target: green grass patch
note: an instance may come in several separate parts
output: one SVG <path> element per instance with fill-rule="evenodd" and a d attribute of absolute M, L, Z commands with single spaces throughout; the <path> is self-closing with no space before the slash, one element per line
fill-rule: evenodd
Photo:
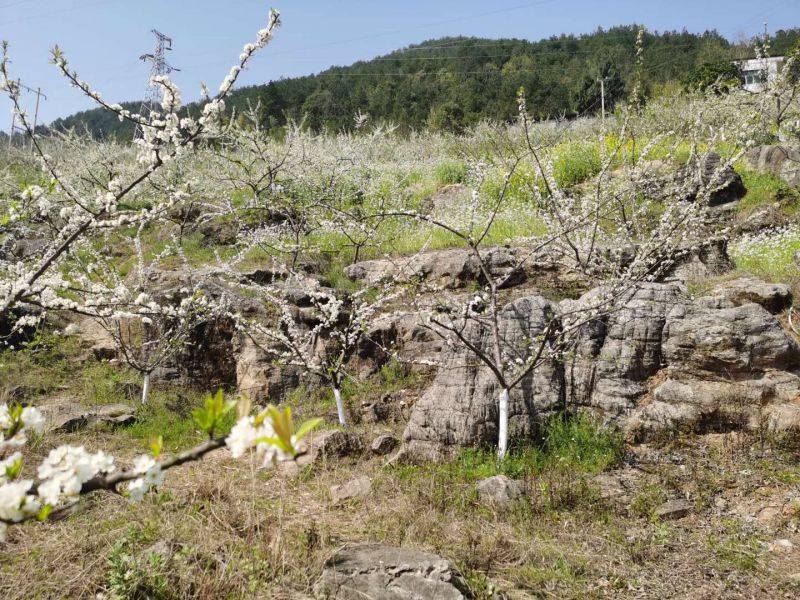
<path fill-rule="evenodd" d="M 572 187 L 589 179 L 600 172 L 602 166 L 599 149 L 596 143 L 572 142 L 562 146 L 556 150 L 557 157 L 554 163 L 554 177 L 560 188 L 567 188 Z"/>
<path fill-rule="evenodd" d="M 18 385 L 34 393 L 44 394 L 58 388 L 71 385 L 79 374 L 79 366 L 72 360 L 80 351 L 79 340 L 72 336 L 65 336 L 42 330 L 31 341 L 21 348 L 7 349 L 0 352 L 0 388 L 4 387 L 9 391 Z"/>
<path fill-rule="evenodd" d="M 434 467 L 420 467 L 424 469 L 433 468 L 463 482 L 474 482 L 500 473 L 514 479 L 538 476 L 548 471 L 595 474 L 613 467 L 621 460 L 624 450 L 624 442 L 619 432 L 602 426 L 585 414 L 574 416 L 555 416 L 543 428 L 543 435 L 537 443 L 513 447 L 499 466 L 495 449 L 462 449 L 456 458 L 448 463 Z M 415 477 L 414 467 L 410 467 L 411 471 L 400 474 L 406 477 Z"/>
<path fill-rule="evenodd" d="M 753 171 L 737 166 L 736 170 L 740 175 L 747 190 L 746 194 L 737 207 L 738 212 L 747 212 L 759 207 L 776 203 L 781 204 L 781 212 L 787 215 L 795 214 L 800 206 L 800 194 L 780 178 L 772 174 Z"/>
<path fill-rule="evenodd" d="M 191 415 L 192 410 L 201 406 L 206 395 L 186 390 L 153 390 L 147 405 L 140 406 L 136 414 L 136 420 L 132 425 L 120 430 L 146 447 L 155 438 L 162 435 L 165 451 L 176 452 L 187 448 L 203 440 L 205 436 Z M 220 432 L 229 431 L 235 420 L 235 415 L 230 413 L 224 417 Z"/>
<path fill-rule="evenodd" d="M 707 544 L 717 558 L 728 566 L 741 571 L 754 571 L 759 565 L 761 556 L 764 550 L 760 540 L 753 534 L 747 531 L 744 524 L 734 519 L 729 519 L 724 522 L 725 531 L 718 535 L 709 535 Z"/>
<path fill-rule="evenodd" d="M 436 184 L 441 187 L 447 185 L 457 184 L 465 182 L 467 177 L 467 166 L 464 162 L 458 161 L 444 161 L 436 165 L 433 173 Z"/>
<path fill-rule="evenodd" d="M 729 245 L 729 253 L 737 268 L 748 273 L 770 281 L 786 281 L 796 278 L 798 274 L 798 267 L 794 260 L 794 253 L 800 251 L 800 230 L 796 227 L 790 227 L 777 230 L 767 230 L 756 235 L 742 238 Z"/>
<path fill-rule="evenodd" d="M 554 586 L 560 589 L 576 590 L 584 585 L 590 577 L 588 562 L 581 558 L 572 558 L 565 555 L 560 555 L 551 559 L 533 564 L 529 563 L 515 570 L 512 575 L 514 582 L 523 589 L 534 591 L 551 590 Z"/>

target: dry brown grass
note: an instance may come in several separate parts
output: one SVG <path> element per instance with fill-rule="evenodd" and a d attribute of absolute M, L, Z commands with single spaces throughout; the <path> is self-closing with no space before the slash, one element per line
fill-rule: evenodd
<path fill-rule="evenodd" d="M 579 473 L 546 472 L 528 481 L 532 491 L 529 499 L 503 510 L 480 505 L 467 478 L 448 468 L 385 468 L 381 459 L 366 456 L 335 462 L 293 476 L 259 471 L 251 461 L 233 461 L 221 450 L 206 461 L 169 474 L 166 486 L 136 506 L 119 497 L 101 494 L 84 500 L 66 520 L 15 527 L 0 557 L 0 598 L 83 598 L 102 593 L 111 598 L 114 577 L 131 571 L 130 598 L 308 598 L 326 560 L 342 546 L 370 540 L 431 550 L 453 561 L 460 568 L 476 598 L 488 598 L 494 588 L 512 598 L 713 598 L 779 597 L 795 589 L 786 577 L 799 567 L 784 556 L 772 557 L 764 544 L 776 537 L 790 537 L 800 546 L 789 516 L 772 529 L 716 510 L 715 501 L 722 497 L 731 505 L 742 498 L 757 498 L 756 488 L 771 498 L 798 492 L 800 470 L 775 454 L 767 460 L 748 458 L 740 442 L 716 439 L 690 441 L 668 449 L 685 457 L 683 464 L 644 465 L 637 495 L 655 487 L 671 497 L 689 497 L 698 508 L 689 518 L 665 523 L 632 514 L 626 506 L 603 502 Z M 129 458 L 139 450 L 118 433 L 67 434 L 47 443 L 82 443 L 90 447 L 111 447 L 118 455 Z M 371 496 L 338 507 L 331 504 L 328 487 L 363 473 L 374 479 Z M 165 557 L 153 563 L 152 553 Z"/>

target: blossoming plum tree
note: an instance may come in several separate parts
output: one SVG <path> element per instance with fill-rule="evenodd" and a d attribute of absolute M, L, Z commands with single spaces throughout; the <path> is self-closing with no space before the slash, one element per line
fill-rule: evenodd
<path fill-rule="evenodd" d="M 404 293 L 404 289 L 390 285 L 370 287 L 348 294 L 321 287 L 317 280 L 296 274 L 285 281 L 271 284 L 248 282 L 240 284 L 263 301 L 270 312 L 270 318 L 246 317 L 240 313 L 235 313 L 237 328 L 253 340 L 256 345 L 281 364 L 298 367 L 306 374 L 316 378 L 323 384 L 331 387 L 336 403 L 339 423 L 344 426 L 348 423 L 341 393 L 349 362 L 366 338 L 367 333 L 376 320 L 382 318 L 381 310 L 389 306 Z M 291 302 L 299 299 L 306 305 L 300 308 Z"/>
<path fill-rule="evenodd" d="M 259 31 L 255 42 L 245 45 L 236 65 L 232 68 L 213 97 L 206 90 L 200 118 L 180 117 L 180 92 L 166 76 L 153 81 L 164 89 L 162 111 L 145 117 L 108 103 L 72 70 L 59 47 L 52 51 L 53 62 L 71 84 L 102 106 L 141 127 L 143 134 L 136 142 L 138 168 L 121 169 L 114 154 L 106 155 L 96 164 L 83 160 L 77 165 L 48 155 L 19 104 L 19 87 L 10 75 L 7 43 L 3 43 L 0 64 L 0 88 L 6 92 L 35 149 L 42 172 L 42 185 L 31 185 L 0 205 L 0 242 L 31 231 L 47 233 L 40 248 L 23 258 L 0 254 L 0 319 L 19 321 L 12 311 L 21 307 L 80 312 L 115 321 L 133 316 L 142 320 L 154 318 L 147 311 L 188 323 L 186 306 L 164 315 L 161 308 L 140 297 L 133 302 L 146 310 L 133 315 L 120 308 L 130 305 L 129 290 L 110 285 L 90 269 L 76 272 L 74 254 L 80 245 L 88 249 L 98 234 L 130 226 L 141 228 L 161 217 L 186 197 L 184 191 L 168 186 L 169 176 L 161 181 L 162 200 L 136 204 L 155 177 L 193 151 L 197 142 L 218 135 L 224 102 L 239 75 L 255 53 L 269 42 L 280 21 L 277 11 L 270 11 L 266 27 Z M 228 446 L 236 457 L 252 447 L 272 459 L 296 457 L 298 441 L 318 423 L 311 420 L 296 429 L 289 410 L 280 411 L 270 406 L 256 416 L 250 416 L 248 402 L 226 402 L 221 393 L 207 400 L 204 407 L 194 412 L 195 420 L 209 438 L 206 442 L 170 458 L 161 458 L 161 440 L 154 441 L 151 454 L 138 457 L 130 469 L 118 469 L 113 458 L 102 450 L 91 454 L 82 447 L 62 446 L 53 449 L 36 470 L 36 478 L 23 477 L 25 466 L 22 451 L 30 436 L 42 433 L 45 423 L 37 408 L 0 404 L 0 540 L 4 540 L 8 525 L 32 519 L 43 519 L 86 494 L 102 490 L 125 494 L 133 500 L 140 499 L 150 488 L 162 484 L 165 470 L 199 459 L 214 450 Z M 237 406 L 239 421 L 230 435 L 222 435 L 221 420 Z M 68 143 L 75 140 L 68 136 L 61 139 Z"/>
<path fill-rule="evenodd" d="M 450 343 L 461 345 L 491 371 L 500 390 L 498 401 L 498 460 L 503 461 L 508 449 L 508 414 L 509 392 L 546 361 L 560 360 L 575 340 L 575 331 L 621 308 L 640 283 L 657 280 L 689 250 L 706 242 L 713 231 L 707 227 L 709 196 L 720 188 L 722 173 L 741 157 L 752 135 L 750 127 L 759 117 L 758 110 L 734 110 L 736 96 L 714 105 L 701 98 L 692 102 L 677 123 L 642 119 L 639 106 L 632 101 L 609 129 L 602 130 L 598 140 L 602 162 L 596 175 L 588 183 L 568 188 L 558 183 L 551 151 L 559 137 L 535 132 L 527 110 L 524 94 L 519 95 L 519 130 L 510 130 L 490 140 L 496 145 L 488 162 L 484 155 L 464 157 L 471 165 L 472 203 L 467 207 L 422 214 L 400 206 L 381 216 L 404 217 L 439 228 L 458 240 L 478 268 L 481 289 L 465 300 L 448 293 L 426 315 L 426 325 Z M 599 286 L 598 292 L 549 315 L 541 332 L 521 346 L 503 338 L 500 316 L 502 292 L 524 269 L 527 262 L 552 260 Z M 511 189 L 524 179 L 543 226 L 543 234 L 516 240 L 518 247 L 511 264 L 499 269 L 493 258 L 497 249 L 489 246 L 493 225 L 503 213 L 513 209 Z M 689 146 L 687 175 L 678 182 L 659 179 L 656 150 L 669 157 L 680 147 Z M 726 145 L 728 154 L 710 175 L 703 172 L 702 148 Z M 499 186 L 489 186 L 492 169 L 501 173 Z M 470 335 L 476 327 L 482 335 Z"/>

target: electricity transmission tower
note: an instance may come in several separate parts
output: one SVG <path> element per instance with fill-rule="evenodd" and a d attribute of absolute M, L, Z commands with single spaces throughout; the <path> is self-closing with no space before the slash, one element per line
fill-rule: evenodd
<path fill-rule="evenodd" d="M 36 95 L 36 100 L 34 116 L 32 126 L 32 138 L 36 135 L 36 129 L 38 122 L 38 116 L 41 99 L 47 100 L 47 96 L 41 91 L 41 88 L 34 89 L 25 85 L 18 79 L 15 86 L 20 90 L 24 90 L 28 92 Z M 12 118 L 9 139 L 9 148 L 11 148 L 13 139 L 15 133 L 20 134 L 27 134 L 27 130 L 22 126 L 17 124 L 17 115 L 15 111 L 12 111 Z M 31 140 L 31 150 L 33 150 L 33 138 Z"/>
<path fill-rule="evenodd" d="M 152 32 L 156 38 L 155 52 L 141 55 L 139 60 L 151 63 L 151 69 L 149 83 L 138 114 L 146 118 L 160 110 L 163 94 L 163 89 L 152 81 L 155 76 L 164 75 L 181 70 L 166 62 L 166 52 L 172 50 L 172 39 L 154 28 Z M 135 137 L 142 137 L 141 126 L 137 126 Z"/>

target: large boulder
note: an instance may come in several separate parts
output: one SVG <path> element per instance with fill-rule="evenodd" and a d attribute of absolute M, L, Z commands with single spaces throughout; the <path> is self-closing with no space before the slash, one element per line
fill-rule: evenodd
<path fill-rule="evenodd" d="M 749 149 L 746 156 L 751 167 L 759 171 L 770 173 L 781 178 L 791 186 L 800 187 L 800 149 L 777 145 L 761 145 Z"/>
<path fill-rule="evenodd" d="M 206 389 L 229 388 L 235 386 L 237 381 L 237 362 L 236 351 L 238 334 L 233 319 L 225 317 L 218 317 L 200 324 L 193 329 L 186 345 L 179 355 L 176 365 L 180 375 L 192 384 Z"/>
<path fill-rule="evenodd" d="M 418 370 L 426 364 L 435 364 L 443 348 L 442 338 L 424 325 L 428 311 L 415 311 L 387 313 L 374 321 L 359 344 L 357 355 L 360 360 L 371 365 L 373 370 L 390 360 L 391 355 L 387 350 L 395 352 L 400 360 Z"/>
<path fill-rule="evenodd" d="M 359 262 L 346 268 L 345 273 L 350 279 L 371 284 L 389 280 L 403 281 L 422 280 L 452 288 L 463 287 L 472 282 L 485 280 L 479 260 L 467 249 L 449 249 L 393 259 L 378 259 Z M 516 251 L 501 247 L 484 250 L 486 265 L 492 277 L 500 277 L 513 274 L 508 284 L 517 283 L 524 279 L 524 272 L 520 270 L 516 273 L 517 262 Z"/>
<path fill-rule="evenodd" d="M 763 306 L 752 303 L 732 307 L 730 302 L 712 296 L 699 299 L 690 305 L 676 305 L 669 315 L 664 331 L 662 350 L 667 367 L 664 373 L 664 380 L 652 390 L 651 398 L 632 414 L 626 425 L 629 437 L 634 440 L 646 438 L 660 431 L 688 430 L 697 431 L 724 431 L 736 429 L 762 430 L 766 428 L 775 430 L 800 429 L 800 377 L 797 370 L 800 365 L 800 345 Z"/>
<path fill-rule="evenodd" d="M 55 432 L 72 433 L 104 425 L 113 426 L 129 425 L 135 421 L 135 408 L 125 404 L 112 404 L 92 406 L 81 405 L 76 398 L 58 398 L 49 400 L 48 404 L 38 407 L 45 419 L 45 427 L 48 432 Z"/>
<path fill-rule="evenodd" d="M 453 567 L 447 560 L 435 555 L 407 548 L 399 548 L 378 544 L 369 544 L 341 550 L 326 564 L 320 580 L 315 587 L 315 593 L 318 598 L 334 600 L 362 600 L 366 598 L 373 600 L 461 600 L 465 597 L 461 590 L 465 587 Z"/>
<path fill-rule="evenodd" d="M 723 164 L 721 156 L 713 152 L 696 156 L 677 171 L 675 182 L 681 199 L 687 201 L 694 201 L 701 199 L 710 207 L 717 207 L 737 201 L 743 197 L 747 191 L 739 174 L 730 166 Z"/>
<path fill-rule="evenodd" d="M 720 299 L 720 305 L 726 301 L 732 306 L 739 306 L 750 303 L 758 304 L 774 314 L 781 312 L 792 305 L 792 293 L 789 285 L 780 283 L 768 283 L 753 277 L 744 277 L 721 283 L 713 288 L 710 295 Z"/>
<path fill-rule="evenodd" d="M 667 364 L 685 374 L 702 374 L 717 373 L 721 375 L 746 374 L 767 369 L 784 370 L 797 366 L 800 352 L 797 341 L 790 337 L 775 317 L 763 307 L 753 303 L 727 308 L 708 307 L 697 301 L 693 306 L 676 305 L 670 313 L 664 336 L 663 350 Z"/>
<path fill-rule="evenodd" d="M 571 345 L 561 361 L 544 363 L 511 391 L 509 411 L 510 438 L 531 437 L 550 414 L 563 409 L 591 412 L 605 421 L 615 421 L 624 427 L 632 439 L 645 439 L 665 430 L 712 431 L 734 429 L 800 429 L 800 345 L 773 314 L 792 301 L 787 287 L 748 278 L 721 282 L 706 295 L 692 300 L 681 282 L 639 283 L 620 297 L 615 308 L 604 311 L 569 334 Z M 458 447 L 496 445 L 499 388 L 492 370 L 462 343 L 451 343 L 444 348 L 438 373 L 431 385 L 413 407 L 398 460 L 439 460 L 451 456 Z M 564 300 L 556 307 L 540 296 L 528 296 L 509 303 L 500 312 L 501 339 L 510 347 L 538 337 L 554 318 L 566 326 L 601 294 L 608 294 L 608 289 L 598 288 L 576 300 Z M 471 320 L 462 332 L 467 342 L 477 348 L 490 353 L 490 331 Z"/>
<path fill-rule="evenodd" d="M 709 278 L 725 274 L 733 270 L 734 265 L 728 254 L 727 247 L 727 239 L 711 239 L 704 243 L 681 248 L 679 254 L 673 258 L 673 263 L 666 269 L 661 278 L 663 280 L 676 280 L 687 282 L 707 281 Z"/>
<path fill-rule="evenodd" d="M 575 332 L 572 351 L 565 360 L 565 374 L 567 405 L 574 408 L 590 409 L 605 418 L 622 416 L 630 412 L 646 391 L 648 379 L 657 373 L 663 366 L 662 347 L 662 334 L 669 312 L 686 301 L 685 289 L 677 283 L 643 283 L 627 292 L 620 301 L 620 308 L 585 324 Z M 561 302 L 561 313 L 579 310 L 604 290 L 600 289 L 588 293 L 578 300 Z"/>
<path fill-rule="evenodd" d="M 442 364 L 432 385 L 415 405 L 404 434 L 404 443 L 399 456 L 408 460 L 440 459 L 450 456 L 459 446 L 478 446 L 496 443 L 498 434 L 498 398 L 501 390 L 491 369 L 462 344 L 452 343 L 443 350 Z M 530 437 L 543 422 L 563 405 L 563 368 L 554 362 L 545 362 L 521 381 L 511 392 L 509 403 L 509 435 L 510 439 Z M 525 344 L 543 334 L 550 322 L 557 318 L 554 305 L 539 295 L 519 299 L 504 306 L 499 313 L 500 335 L 509 349 Z M 489 329 L 474 321 L 469 322 L 463 332 L 464 337 L 473 345 L 490 353 L 491 338 Z"/>
<path fill-rule="evenodd" d="M 260 348 L 247 336 L 237 340 L 235 347 L 235 369 L 237 390 L 241 393 L 245 393 L 256 402 L 270 401 L 275 402 L 280 402 L 286 399 L 302 382 L 300 369 L 296 367 L 278 365 L 270 355 Z"/>

